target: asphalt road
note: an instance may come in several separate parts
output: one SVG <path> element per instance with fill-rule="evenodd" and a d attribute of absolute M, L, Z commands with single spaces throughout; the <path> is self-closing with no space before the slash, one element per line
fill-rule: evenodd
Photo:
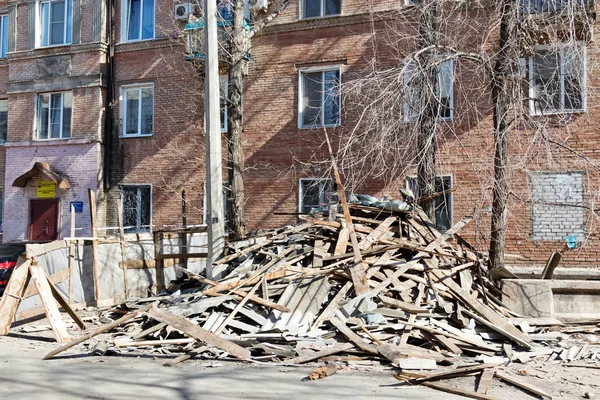
<path fill-rule="evenodd" d="M 390 371 L 375 367 L 373 372 L 364 368 L 360 371 L 342 371 L 325 379 L 314 381 L 303 380 L 315 366 L 291 367 L 251 365 L 238 362 L 188 361 L 175 367 L 163 367 L 166 358 L 147 356 L 118 356 L 90 357 L 78 346 L 64 356 L 42 362 L 42 357 L 58 345 L 40 340 L 32 340 L 12 335 L 7 337 L 0 337 L 0 398 L 25 400 L 78 399 L 261 399 L 342 399 L 347 400 L 374 399 L 457 399 L 462 398 L 423 387 L 398 387 Z"/>

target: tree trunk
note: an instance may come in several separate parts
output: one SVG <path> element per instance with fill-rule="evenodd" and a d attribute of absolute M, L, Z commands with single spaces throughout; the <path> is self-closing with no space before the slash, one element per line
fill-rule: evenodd
<path fill-rule="evenodd" d="M 500 24 L 500 48 L 493 72 L 492 81 L 492 95 L 494 107 L 493 113 L 494 133 L 494 180 L 489 255 L 492 269 L 504 267 L 504 258 L 507 217 L 507 203 L 509 191 L 508 184 L 508 170 L 509 166 L 508 153 L 508 133 L 512 124 L 509 114 L 516 90 L 515 80 L 518 75 L 518 62 L 519 52 L 516 7 L 515 0 L 502 0 L 500 12 L 501 19 Z"/>
<path fill-rule="evenodd" d="M 247 232 L 247 222 L 245 214 L 244 168 L 245 162 L 243 144 L 243 87 L 244 49 L 247 36 L 243 26 L 244 16 L 244 7 L 243 0 L 235 0 L 230 45 L 230 65 L 228 79 L 228 165 L 229 184 L 230 189 L 227 193 L 229 220 L 227 225 L 233 237 L 238 238 L 245 236 Z"/>
<path fill-rule="evenodd" d="M 431 221 L 435 223 L 435 199 L 429 197 L 436 191 L 436 180 L 437 176 L 436 169 L 436 125 L 438 100 L 436 94 L 437 73 L 436 56 L 436 50 L 423 52 L 419 59 L 422 74 L 419 80 L 421 97 L 421 104 L 420 111 L 417 121 L 417 155 L 418 159 L 417 174 L 417 186 L 418 190 L 417 197 L 423 199 L 420 204 Z M 420 36 L 418 46 L 420 50 L 438 44 L 437 21 L 437 0 L 427 0 L 421 2 L 420 26 L 419 31 Z"/>

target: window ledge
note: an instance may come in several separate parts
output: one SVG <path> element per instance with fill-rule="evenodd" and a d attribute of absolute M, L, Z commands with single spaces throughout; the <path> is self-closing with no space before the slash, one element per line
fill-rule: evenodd
<path fill-rule="evenodd" d="M 583 109 L 579 110 L 559 111 L 551 111 L 542 113 L 538 113 L 530 112 L 530 116 L 535 117 L 541 117 L 556 116 L 574 114 L 585 114 L 587 111 L 587 109 Z"/>
<path fill-rule="evenodd" d="M 117 53 L 131 51 L 143 50 L 157 48 L 170 47 L 174 47 L 173 39 L 174 37 L 167 36 L 158 38 L 133 41 L 126 41 L 120 42 L 115 45 L 115 52 Z M 175 46 L 184 46 L 183 42 L 182 44 L 177 43 Z"/>
<path fill-rule="evenodd" d="M 341 122 L 340 124 L 335 124 L 316 126 L 299 126 L 298 129 L 301 130 L 312 130 L 326 128 L 333 128 L 340 127 L 342 126 Z"/>
<path fill-rule="evenodd" d="M 140 134 L 136 135 L 120 135 L 119 138 L 122 139 L 139 138 L 149 138 L 155 136 L 152 134 L 147 134 L 145 135 Z"/>
<path fill-rule="evenodd" d="M 19 141 L 8 141 L 4 143 L 3 147 L 23 147 L 46 146 L 55 146 L 74 145 L 78 145 L 95 143 L 99 143 L 101 141 L 97 139 L 50 139 L 48 140 L 41 140 Z"/>
<path fill-rule="evenodd" d="M 7 53 L 7 59 L 0 59 L 3 60 L 10 61 L 31 58 L 36 58 L 46 56 L 71 55 L 75 53 L 79 53 L 89 51 L 106 51 L 108 47 L 106 43 L 98 42 L 92 42 L 94 43 L 76 44 L 47 47 L 41 47 L 33 49 Z"/>
<path fill-rule="evenodd" d="M 338 13 L 340 14 L 331 14 L 320 16 L 310 17 L 306 17 L 306 18 L 301 17 L 297 20 L 302 21 L 307 21 L 320 20 L 328 18 L 333 18 L 342 17 L 345 15 L 342 13 Z"/>

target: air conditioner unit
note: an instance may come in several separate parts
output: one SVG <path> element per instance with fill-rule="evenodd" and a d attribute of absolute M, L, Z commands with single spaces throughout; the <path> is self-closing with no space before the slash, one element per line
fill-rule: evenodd
<path fill-rule="evenodd" d="M 179 20 L 183 19 L 187 19 L 190 13 L 191 13 L 190 4 L 188 3 L 184 3 L 180 4 L 175 4 L 174 7 L 174 13 L 175 19 Z"/>

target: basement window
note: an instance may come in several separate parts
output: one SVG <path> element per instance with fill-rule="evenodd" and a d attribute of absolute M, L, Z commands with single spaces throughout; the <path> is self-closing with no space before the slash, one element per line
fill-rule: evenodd
<path fill-rule="evenodd" d="M 341 14 L 341 0 L 301 0 L 301 13 L 302 19 L 316 18 L 321 17 L 339 15 Z"/>
<path fill-rule="evenodd" d="M 547 47 L 538 47 L 529 61 L 529 82 L 530 111 L 534 115 L 539 115 L 572 112 L 580 112 L 585 111 L 586 102 L 585 85 L 585 46 L 579 45 L 563 46 L 557 49 L 551 49 Z"/>
<path fill-rule="evenodd" d="M 126 233 L 148 232 L 151 230 L 152 198 L 152 191 L 150 185 L 124 185 L 121 187 L 122 193 L 123 227 Z"/>
<path fill-rule="evenodd" d="M 435 106 L 435 112 L 438 118 L 444 120 L 453 120 L 454 103 L 453 105 L 454 97 L 453 89 L 454 79 L 454 64 L 453 59 L 449 59 L 440 63 L 436 68 L 436 78 L 435 87 L 437 103 Z M 421 113 L 422 86 L 425 86 L 423 74 L 418 71 L 417 66 L 414 61 L 406 64 L 403 81 L 404 99 L 404 118 L 405 122 L 416 122 Z"/>
<path fill-rule="evenodd" d="M 435 192 L 437 193 L 446 192 L 435 197 L 435 225 L 437 230 L 441 232 L 445 232 L 452 226 L 453 210 L 453 201 L 451 189 L 452 189 L 452 177 L 448 175 L 443 176 L 437 176 L 435 184 Z M 416 177 L 408 177 L 406 180 L 406 187 L 413 191 L 418 202 L 420 196 Z"/>
<path fill-rule="evenodd" d="M 38 140 L 66 139 L 70 138 L 71 128 L 72 102 L 72 92 L 51 93 L 43 93 L 37 95 L 36 113 L 36 136 Z"/>
<path fill-rule="evenodd" d="M 341 95 L 340 91 L 341 79 L 341 67 L 318 68 L 300 71 L 299 78 L 299 128 L 330 127 L 339 126 L 341 123 Z"/>
<path fill-rule="evenodd" d="M 312 209 L 317 209 L 337 202 L 338 195 L 332 180 L 331 179 L 313 178 L 303 178 L 299 180 L 299 212 L 305 214 L 310 213 Z"/>

